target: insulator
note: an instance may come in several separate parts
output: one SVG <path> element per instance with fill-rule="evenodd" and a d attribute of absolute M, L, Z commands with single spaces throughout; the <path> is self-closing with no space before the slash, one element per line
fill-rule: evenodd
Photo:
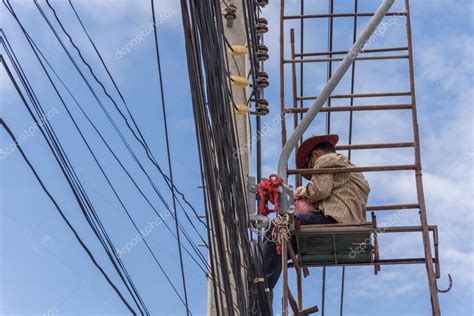
<path fill-rule="evenodd" d="M 268 6 L 269 0 L 257 0 L 257 4 L 261 7 L 265 7 L 267 4 Z"/>
<path fill-rule="evenodd" d="M 265 115 L 269 113 L 268 105 L 269 105 L 268 101 L 265 99 L 259 99 L 256 103 L 256 113 L 259 115 Z"/>
<path fill-rule="evenodd" d="M 232 27 L 233 23 L 233 20 L 235 20 L 237 16 L 236 14 L 237 8 L 233 3 L 231 3 L 227 5 L 225 9 L 225 13 L 224 16 L 227 21 L 227 25 L 228 27 Z"/>
<path fill-rule="evenodd" d="M 268 59 L 269 58 L 268 51 L 268 47 L 264 45 L 258 45 L 257 50 L 257 61 L 264 61 Z"/>
<path fill-rule="evenodd" d="M 256 77 L 256 83 L 257 87 L 263 88 L 268 87 L 269 83 L 268 78 L 268 74 L 265 72 L 257 72 Z"/>
<path fill-rule="evenodd" d="M 264 18 L 257 18 L 256 23 L 256 33 L 258 34 L 262 34 L 268 32 L 268 21 Z"/>

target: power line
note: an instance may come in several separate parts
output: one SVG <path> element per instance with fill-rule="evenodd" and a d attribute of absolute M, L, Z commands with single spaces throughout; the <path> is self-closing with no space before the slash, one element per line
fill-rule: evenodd
<path fill-rule="evenodd" d="M 70 112 L 64 102 L 64 101 L 60 95 L 54 84 L 55 83 L 50 82 L 52 83 L 55 90 L 61 100 L 69 115 L 77 129 L 87 146 L 92 155 L 93 155 L 94 159 L 98 165 L 115 194 L 117 198 L 121 204 L 124 208 L 127 214 L 134 225 L 137 231 L 141 234 L 133 220 L 123 204 L 123 203 L 107 177 L 92 151 L 84 137 L 81 132 Z M 143 236 L 142 237 L 148 249 L 151 253 L 157 263 L 172 287 L 173 287 L 176 293 L 180 299 L 184 302 L 177 291 L 170 279 L 164 270 L 154 254 L 151 250 Z M 197 259 L 192 258 L 204 272 L 206 272 L 199 264 L 196 260 Z M 161 218 L 167 227 L 166 221 L 165 223 L 164 219 L 159 215 L 161 214 L 157 213 Z M 52 80 L 51 79 L 47 73 L 48 79 Z M 112 153 L 116 159 L 117 158 L 113 152 Z M 187 251 L 190 256 L 192 257 L 192 255 Z M 101 135 L 102 140 L 104 140 L 102 136 Z M 172 232 L 169 228 L 168 226 L 168 229 Z M 3 41 L 2 39 L 2 43 L 3 45 Z"/>
<path fill-rule="evenodd" d="M 134 117 L 131 112 L 127 103 L 100 53 L 96 45 L 84 25 L 71 1 L 69 0 L 70 5 L 82 28 L 107 73 L 120 97 L 133 124 L 139 135 L 137 136 L 123 113 L 118 106 L 116 102 L 107 91 L 107 90 L 103 84 L 98 78 L 93 71 L 92 68 L 82 55 L 81 51 L 63 25 L 53 6 L 47 1 L 48 5 L 52 11 L 56 20 L 74 48 L 75 48 L 82 62 L 86 65 L 96 82 L 100 85 L 102 89 L 119 113 L 121 117 L 125 120 L 126 125 L 133 135 L 145 150 L 147 157 L 155 166 L 165 180 L 171 191 L 174 190 L 181 196 L 183 200 L 192 210 L 198 220 L 205 225 L 205 224 L 199 217 L 196 210 L 181 191 L 179 191 L 171 180 L 162 170 L 155 158 Z M 180 201 L 178 199 L 178 204 L 180 205 L 188 220 L 199 235 L 199 233 L 186 213 Z M 204 243 L 206 242 L 201 238 Z M 63 46 L 65 50 L 67 49 Z"/>
<path fill-rule="evenodd" d="M 249 303 L 259 300 L 254 296 L 256 292 L 248 290 L 255 287 L 254 279 L 259 273 L 251 263 L 251 246 L 249 240 L 245 182 L 240 161 L 232 157 L 232 153 L 238 150 L 238 141 L 235 132 L 235 119 L 227 65 L 228 67 L 220 3 L 213 1 L 181 0 L 181 4 L 190 84 L 193 101 L 193 109 L 206 183 L 207 192 L 209 200 L 209 222 L 213 236 L 210 241 L 210 248 L 215 250 L 215 257 L 219 258 L 221 267 L 213 267 L 221 273 L 224 293 L 224 300 L 220 304 L 218 313 L 222 313 L 225 306 L 228 315 L 238 314 L 242 311 L 250 312 Z"/>
<path fill-rule="evenodd" d="M 77 129 L 81 135 L 81 130 L 76 124 L 72 114 L 69 110 L 59 92 L 56 86 L 52 80 L 45 67 L 35 50 L 38 50 L 38 52 L 45 61 L 50 69 L 51 69 L 60 82 L 70 95 L 82 113 L 88 121 L 92 126 L 102 141 L 109 151 L 113 156 L 130 179 L 134 185 L 146 201 L 158 216 L 163 220 L 163 219 L 156 209 L 138 186 L 136 182 L 130 174 L 130 172 L 126 169 L 105 139 L 103 135 L 98 130 L 95 124 L 91 120 L 77 100 L 65 84 L 52 67 L 51 65 L 36 45 L 28 36 L 27 39 L 32 47 L 33 51 L 41 65 L 54 89 L 59 98 Z M 164 222 L 171 234 L 176 238 L 173 234 L 168 225 Z M 6 50 L 5 44 L 2 38 L 0 39 Z M 5 36 L 6 44 L 9 46 L 8 40 Z M 193 256 L 187 251 L 191 257 Z M 1 29 L 0 31 L 2 34 L 3 32 Z M 12 51 L 13 55 L 15 53 Z M 194 262 L 196 260 L 193 258 Z"/>
<path fill-rule="evenodd" d="M 197 213 L 190 203 L 186 199 L 184 195 L 176 187 L 164 173 L 153 156 L 141 132 L 125 102 L 125 106 L 141 137 L 141 139 L 138 138 L 131 127 L 126 121 L 128 127 L 132 132 L 135 137 L 145 149 L 149 159 L 157 168 L 161 175 L 165 180 L 171 190 L 174 190 L 180 194 L 185 202 L 188 204 L 195 214 L 198 220 L 202 222 L 199 218 Z M 83 57 L 82 53 L 69 34 L 61 22 L 53 7 L 48 3 L 48 5 L 52 10 L 57 21 L 73 46 L 78 53 L 82 61 L 87 67 L 95 79 L 100 85 L 106 94 L 124 119 L 126 120 L 125 115 L 120 110 L 117 104 L 106 90 L 104 86 L 93 72 L 92 68 Z M 40 6 L 36 3 L 38 9 L 58 40 L 72 62 L 89 88 L 91 90 L 104 111 L 106 111 L 92 89 L 89 83 L 74 61 L 74 59 L 67 49 L 50 22 L 42 10 Z M 178 199 L 178 203 L 189 222 L 204 244 L 206 244 L 206 242 L 197 229 L 185 211 Z M 111 117 L 108 113 L 106 113 L 107 117 L 111 122 L 132 155 L 135 156 L 131 148 L 123 136 L 115 126 Z M 169 207 L 150 178 L 149 179 L 150 183 L 168 209 Z M 76 12 L 79 21 L 95 49 L 97 48 L 85 29 Z M 110 74 L 105 63 L 103 65 L 109 74 Z M 174 221 L 177 221 L 175 213 L 173 214 Z M 96 51 L 102 61 L 103 61 L 97 49 Z M 140 163 L 140 168 L 146 173 L 143 168 Z M 138 158 L 134 157 L 138 164 Z M 182 229 L 184 234 L 186 234 L 183 227 Z M 111 81 L 115 81 L 111 77 Z M 119 90 L 118 91 L 120 95 L 122 95 Z M 175 212 L 176 212 L 176 207 L 174 207 Z"/>
<path fill-rule="evenodd" d="M 129 211 L 120 197 L 117 192 L 104 170 L 83 134 L 79 128 L 76 121 L 72 116 L 63 99 L 56 90 L 61 101 L 73 123 L 89 151 L 102 174 L 105 178 L 109 186 L 125 212 L 127 216 L 133 225 L 135 229 L 140 235 L 145 245 L 163 274 L 166 278 L 180 299 L 182 299 L 168 275 L 159 261 L 155 254 L 151 249 L 148 243 L 141 232 L 136 223 L 131 216 Z M 17 60 L 13 51 L 11 51 L 14 59 Z M 9 53 L 8 48 L 4 46 L 8 54 Z M 21 67 L 17 61 L 17 66 Z M 164 222 L 163 218 L 160 219 Z M 2 44 L 4 44 L 3 41 L 2 39 Z"/>
<path fill-rule="evenodd" d="M 87 79 L 83 73 L 78 66 L 74 59 L 53 27 L 43 11 L 37 2 L 35 2 L 36 6 L 56 37 L 69 58 L 84 81 L 103 111 L 109 121 L 112 125 L 122 141 L 135 161 L 139 166 L 144 173 L 154 190 L 158 195 L 160 199 L 167 208 L 170 209 L 169 206 L 164 198 L 157 188 L 153 181 L 147 173 L 135 154 L 130 145 L 127 141 L 108 111 L 98 97 L 96 93 Z M 18 18 L 15 18 L 17 22 L 20 26 L 25 36 L 31 40 L 31 38 L 26 31 L 22 25 Z M 166 177 L 158 164 L 152 160 L 152 161 L 162 176 Z M 198 249 L 194 246 L 190 240 L 188 240 L 198 252 L 202 255 Z M 183 228 L 181 227 L 186 237 L 187 235 Z M 176 220 L 174 214 L 172 213 L 174 219 Z M 120 111 L 120 110 L 117 106 L 117 110 Z M 40 49 L 35 45 L 38 50 Z M 205 242 L 204 239 L 200 238 Z M 12 11 L 9 12 L 13 13 Z"/>
<path fill-rule="evenodd" d="M 59 76 L 46 58 L 36 45 L 31 39 L 27 33 L 25 34 L 29 43 L 32 48 L 35 55 L 40 63 L 55 91 L 59 97 L 67 111 L 69 115 L 68 109 L 63 100 L 56 86 L 49 75 L 43 63 L 39 57 L 36 51 L 36 49 L 43 59 L 44 59 L 48 66 L 69 94 L 82 113 L 86 118 L 98 135 L 104 144 L 127 175 L 142 196 L 154 211 L 163 221 L 165 225 L 172 235 L 176 238 L 176 237 L 171 230 L 168 225 L 163 219 L 156 209 L 138 186 L 136 182 L 133 178 L 128 170 L 126 169 L 105 139 L 79 103 L 72 93 Z M 206 272 L 200 265 L 187 249 L 183 247 L 197 265 L 205 272 Z M 187 238 L 189 242 L 198 255 L 200 255 L 193 243 Z M 202 257 L 200 257 L 201 261 L 206 265 L 206 260 Z M 6 37 L 4 38 L 8 41 Z M 77 127 L 79 130 L 81 129 Z"/>
<path fill-rule="evenodd" d="M 184 267 L 182 253 L 179 230 L 178 227 L 178 214 L 176 210 L 176 197 L 174 189 L 173 178 L 172 166 L 170 154 L 170 149 L 168 131 L 166 109 L 164 93 L 163 82 L 160 57 L 159 44 L 156 23 L 154 4 L 154 0 L 150 0 L 152 13 L 155 44 L 156 57 L 158 69 L 160 91 L 165 135 L 167 154 L 168 167 L 169 167 L 170 182 L 172 186 L 172 197 L 173 209 L 175 213 L 176 219 L 176 232 L 178 244 L 178 248 L 182 281 L 186 307 L 186 311 L 188 316 L 190 314 L 188 301 L 187 294 L 186 279 L 184 271 Z"/>
<path fill-rule="evenodd" d="M 85 191 L 80 182 L 75 171 L 62 147 L 60 142 L 51 126 L 39 101 L 32 91 L 28 81 L 24 79 L 24 74 L 13 61 L 14 67 L 40 120 L 42 125 L 41 126 L 25 98 L 9 69 L 2 56 L 2 63 L 16 89 L 29 113 L 39 128 L 61 169 L 81 209 L 85 218 L 104 248 L 115 269 L 129 291 L 134 301 L 143 315 L 142 309 L 147 312 L 146 306 L 143 302 L 140 295 L 123 264 L 116 252 L 114 246 Z M 17 22 L 19 21 L 10 4 L 2 1 Z"/>
<path fill-rule="evenodd" d="M 153 188 L 167 208 L 170 209 L 168 204 L 144 169 L 130 145 L 127 141 L 110 114 L 100 100 L 89 82 L 77 64 L 74 58 L 66 47 L 39 4 L 35 0 L 35 5 L 59 42 L 76 69 L 105 114 L 108 120 L 109 120 L 128 150 L 145 174 Z M 87 67 L 95 79 L 101 86 L 106 94 L 119 112 L 122 118 L 127 119 L 111 96 L 107 93 L 103 84 L 98 79 L 91 67 L 83 57 L 82 53 L 73 40 L 60 21 L 53 8 L 50 6 L 59 24 L 71 43 L 78 53 L 82 61 Z M 127 121 L 126 122 L 127 126 L 134 136 L 145 149 L 147 154 L 147 157 L 158 170 L 161 175 L 171 190 L 172 187 L 168 178 L 164 173 L 159 165 L 154 158 L 149 150 L 148 150 L 144 140 L 139 139 Z M 184 211 L 183 206 L 179 203 L 183 211 L 191 225 L 198 235 L 203 243 L 207 243 L 206 242 L 190 219 Z M 173 218 L 176 222 L 176 217 L 174 213 L 172 213 Z M 190 203 L 186 201 L 183 194 L 181 194 L 186 202 L 190 205 Z M 197 216 L 197 214 L 192 206 L 191 207 Z"/>
<path fill-rule="evenodd" d="M 32 103 L 38 115 L 41 119 L 41 124 L 34 114 L 20 89 L 2 55 L 0 55 L 1 61 L 8 75 L 29 113 L 35 122 L 46 141 L 61 169 L 87 221 L 104 248 L 115 269 L 124 283 L 141 313 L 142 304 L 140 296 L 122 263 L 120 259 L 114 251 L 115 248 L 82 187 L 78 182 L 77 177 L 69 161 L 55 135 L 51 128 L 47 119 L 34 101 Z M 25 87 L 30 98 L 31 96 L 28 89 Z M 102 232 L 103 236 L 99 233 L 99 229 Z M 115 256 L 115 260 L 111 253 Z M 126 278 L 129 283 L 124 280 Z M 107 242 L 104 241 L 104 236 Z"/>
<path fill-rule="evenodd" d="M 172 180 L 172 179 L 167 178 L 169 179 L 169 182 L 167 183 L 171 182 L 171 187 L 174 188 L 175 188 L 174 184 Z M 176 217 L 175 219 L 177 227 L 179 222 Z M 173 203 L 174 201 L 175 203 L 176 199 L 173 191 L 174 199 Z M 46 20 L 45 14 L 44 16 L 44 12 L 42 12 L 43 16 Z M 168 145 L 168 157 L 169 155 L 169 143 Z M 176 207 L 174 207 L 175 211 L 176 213 Z M 48 23 L 50 26 L 51 28 L 51 25 L 52 24 Z M 36 5 L 38 6 L 38 5 L 35 0 Z M 88 87 L 92 90 L 90 86 Z M 95 94 L 94 96 L 97 98 L 97 97 Z M 180 192 L 178 191 L 176 190 L 176 192 Z M 23 31 L 25 32 L 24 28 Z M 58 37 L 57 33 L 56 36 Z M 63 48 L 65 48 L 64 45 Z M 84 78 L 83 78 L 84 80 L 86 79 Z M 137 136 L 135 135 L 134 135 L 135 137 Z M 180 231 L 178 230 L 177 230 L 178 232 Z M 49 6 L 49 1 L 48 4 Z M 77 67 L 76 64 L 75 66 Z M 170 159 L 169 156 L 168 158 Z M 129 128 L 131 128 L 130 126 Z M 164 176 L 166 176 L 165 174 Z M 71 4 L 72 6 L 72 3 Z M 40 11 L 41 13 L 41 10 Z M 56 14 L 55 15 L 56 17 Z M 30 44 L 31 46 L 31 43 Z M 160 75 L 161 77 L 161 74 Z M 167 141 L 168 143 L 168 140 Z M 170 176 L 171 178 L 171 175 Z M 173 190 L 174 192 L 174 189 Z M 183 197 L 184 199 L 184 196 Z M 180 246 L 180 243 L 179 244 Z"/>
<path fill-rule="evenodd" d="M 2 118 L 0 118 L 0 123 L 4 128 L 7 133 L 10 137 L 15 143 L 21 155 L 33 173 L 38 182 L 43 190 L 54 205 L 63 220 L 72 232 L 74 236 L 86 253 L 95 266 L 105 278 L 107 282 L 113 289 L 119 297 L 122 302 L 126 305 L 129 311 L 136 315 L 135 311 L 132 308 L 123 295 L 114 283 L 110 279 L 101 266 L 100 266 L 90 250 L 85 244 L 75 229 L 66 217 L 56 201 L 48 190 L 35 169 L 25 154 L 20 144 L 15 137 L 11 130 Z"/>

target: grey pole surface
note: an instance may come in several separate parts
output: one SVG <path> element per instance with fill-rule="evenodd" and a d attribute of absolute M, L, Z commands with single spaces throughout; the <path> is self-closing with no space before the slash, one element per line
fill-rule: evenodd
<path fill-rule="evenodd" d="M 375 13 L 362 33 L 336 70 L 334 74 L 329 80 L 306 114 L 301 121 L 282 149 L 278 163 L 278 175 L 282 177 L 283 181 L 287 184 L 287 164 L 291 153 L 296 146 L 299 140 L 302 136 L 323 106 L 326 102 L 333 91 L 360 52 L 384 17 L 388 12 L 395 0 L 384 0 Z"/>

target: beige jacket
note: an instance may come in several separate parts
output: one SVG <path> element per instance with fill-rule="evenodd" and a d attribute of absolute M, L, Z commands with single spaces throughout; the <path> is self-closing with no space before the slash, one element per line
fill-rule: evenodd
<path fill-rule="evenodd" d="M 298 187 L 295 191 L 295 196 L 299 196 L 311 203 L 315 204 L 317 209 L 321 211 L 327 216 L 333 217 L 338 223 L 349 224 L 359 224 L 366 221 L 365 214 L 365 210 L 370 189 L 368 184 L 361 172 L 348 173 L 316 174 L 312 176 L 312 181 L 304 186 Z M 317 159 L 314 166 L 315 169 L 324 168 L 355 167 L 344 155 L 333 153 L 324 155 Z"/>

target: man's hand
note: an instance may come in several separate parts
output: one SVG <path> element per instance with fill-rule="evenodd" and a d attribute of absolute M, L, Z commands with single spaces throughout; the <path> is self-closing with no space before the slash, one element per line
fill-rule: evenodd
<path fill-rule="evenodd" d="M 304 186 L 300 186 L 296 188 L 294 194 L 294 199 L 296 200 L 302 198 L 302 197 L 304 194 L 306 188 Z"/>

